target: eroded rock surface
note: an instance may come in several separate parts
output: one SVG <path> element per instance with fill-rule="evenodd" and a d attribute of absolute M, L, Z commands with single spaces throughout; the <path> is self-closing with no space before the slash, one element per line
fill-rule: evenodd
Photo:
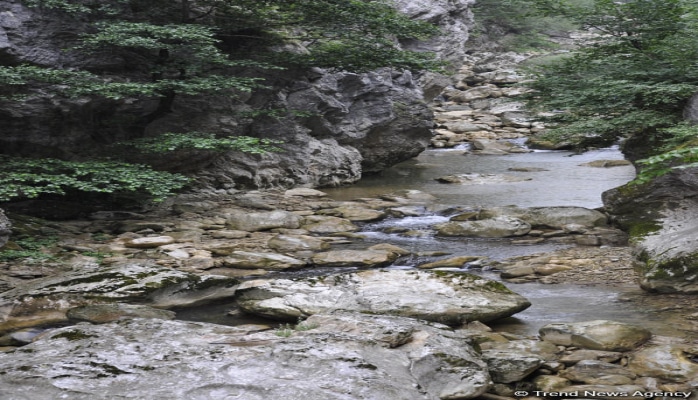
<path fill-rule="evenodd" d="M 324 400 L 331 399 L 403 399 L 407 400 L 468 399 L 477 397 L 488 389 L 490 380 L 487 368 L 469 344 L 469 338 L 440 325 L 431 325 L 408 318 L 356 314 L 316 315 L 304 322 L 306 329 L 293 331 L 287 338 L 273 330 L 259 331 L 259 327 L 232 327 L 190 322 L 136 319 L 97 325 L 80 325 L 52 331 L 36 342 L 0 357 L 0 397 L 20 398 L 23 393 L 37 400 L 66 397 L 73 399 L 105 399 L 123 396 L 127 387 L 132 399 L 206 399 L 236 397 L 247 400 L 288 399 Z"/>
<path fill-rule="evenodd" d="M 393 270 L 371 270 L 355 273 L 291 280 L 285 279 L 248 281 L 239 286 L 237 300 L 241 308 L 249 313 L 282 320 L 292 320 L 333 310 L 344 310 L 375 314 L 400 315 L 453 325 L 475 320 L 486 321 L 507 317 L 527 308 L 530 304 L 526 299 L 494 281 L 464 273 Z"/>

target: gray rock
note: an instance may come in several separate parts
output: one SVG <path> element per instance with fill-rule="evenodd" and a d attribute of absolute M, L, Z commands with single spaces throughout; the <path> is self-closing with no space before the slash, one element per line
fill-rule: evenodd
<path fill-rule="evenodd" d="M 183 307 L 197 305 L 233 296 L 238 282 L 234 279 L 215 275 L 199 276 L 145 263 L 125 262 L 103 267 L 85 265 L 80 269 L 54 277 L 37 279 L 22 284 L 13 289 L 0 294 L 0 332 L 65 320 L 65 314 L 68 309 L 85 305 L 118 302 L 138 302 L 161 308 Z"/>
<path fill-rule="evenodd" d="M 351 206 L 343 206 L 331 210 L 332 212 L 336 212 L 339 216 L 353 222 L 365 222 L 379 220 L 385 217 L 386 213 L 383 211 L 366 208 Z"/>
<path fill-rule="evenodd" d="M 318 253 L 311 257 L 311 262 L 317 266 L 324 267 L 353 267 L 368 268 L 385 266 L 397 260 L 398 254 L 390 250 L 384 250 L 376 249 L 374 250 L 340 250 Z"/>
<path fill-rule="evenodd" d="M 614 399 L 618 397 L 619 393 L 627 393 L 626 398 L 640 399 L 645 398 L 643 395 L 646 391 L 644 387 L 637 385 L 613 385 L 596 384 L 592 385 L 574 385 L 563 388 L 560 389 L 560 392 L 569 393 L 576 393 L 576 396 L 583 396 L 587 399 Z"/>
<path fill-rule="evenodd" d="M 698 181 L 697 168 L 675 170 L 644 185 L 626 186 L 608 191 L 603 194 L 604 205 L 621 227 L 629 232 L 635 258 L 635 270 L 640 276 L 640 284 L 642 288 L 649 291 L 667 293 L 673 292 L 688 293 L 698 293 L 698 242 L 694 239 L 698 233 L 698 227 L 695 216 L 698 211 Z"/>
<path fill-rule="evenodd" d="M 486 237 L 491 238 L 519 236 L 526 235 L 531 229 L 531 225 L 524 221 L 512 217 L 503 216 L 475 221 L 451 222 L 435 225 L 434 227 L 441 236 Z"/>
<path fill-rule="evenodd" d="M 248 269 L 280 270 L 295 269 L 301 268 L 307 265 L 307 263 L 292 257 L 274 253 L 251 252 L 245 251 L 233 251 L 226 257 L 216 263 L 218 266 L 231 268 Z"/>
<path fill-rule="evenodd" d="M 545 362 L 541 357 L 530 353 L 518 351 L 496 349 L 494 350 L 482 350 L 482 357 L 487 363 L 491 375 L 494 382 L 501 383 L 509 383 L 521 381 L 540 367 Z"/>
<path fill-rule="evenodd" d="M 227 227 L 232 229 L 251 232 L 267 230 L 278 228 L 285 228 L 294 229 L 299 228 L 301 219 L 298 215 L 285 211 L 278 210 L 269 212 L 249 213 L 242 211 L 238 211 L 227 214 Z"/>
<path fill-rule="evenodd" d="M 651 338 L 651 332 L 644 328 L 628 324 L 613 321 L 601 320 L 572 323 L 556 323 L 543 326 L 539 332 L 542 339 L 558 345 L 573 346 L 596 350 L 613 351 L 628 351 L 636 348 Z"/>
<path fill-rule="evenodd" d="M 355 273 L 291 280 L 284 279 L 247 281 L 239 288 L 237 301 L 241 308 L 250 313 L 283 320 L 296 320 L 300 317 L 326 312 L 330 310 L 348 310 L 374 314 L 387 314 L 405 316 L 454 325 L 473 320 L 488 321 L 506 317 L 527 308 L 530 304 L 527 300 L 498 283 L 473 275 L 460 273 L 395 270 L 370 270 Z"/>
<path fill-rule="evenodd" d="M 172 311 L 155 308 L 143 305 L 133 305 L 118 303 L 110 304 L 99 304 L 77 307 L 69 309 L 66 313 L 67 318 L 72 321 L 96 323 L 105 323 L 127 318 L 152 318 L 170 320 L 175 319 L 176 313 Z"/>
<path fill-rule="evenodd" d="M 476 139 L 472 141 L 473 153 L 478 154 L 496 155 L 514 153 L 527 153 L 533 151 L 508 141 L 501 141 L 482 139 Z"/>
<path fill-rule="evenodd" d="M 156 236 L 152 237 L 147 237 L 137 238 L 129 240 L 124 243 L 126 247 L 131 248 L 139 248 L 143 249 L 154 248 L 171 244 L 175 242 L 174 238 L 170 236 Z"/>
<path fill-rule="evenodd" d="M 514 206 L 507 206 L 503 207 L 495 207 L 482 210 L 477 218 L 482 219 L 504 216 L 518 218 L 527 222 L 533 227 L 546 227 L 556 229 L 563 229 L 566 225 L 574 224 L 587 227 L 602 226 L 607 225 L 607 217 L 602 213 L 598 211 L 586 208 L 569 206 L 549 207 L 542 207 L 522 208 Z"/>
<path fill-rule="evenodd" d="M 698 385 L 698 363 L 695 361 L 698 356 L 698 348 L 684 345 L 673 345 L 661 345 L 649 346 L 639 350 L 630 356 L 628 364 L 628 368 L 639 376 L 649 376 L 672 382 L 691 382 Z"/>
<path fill-rule="evenodd" d="M 0 248 L 2 248 L 8 241 L 12 233 L 12 225 L 9 219 L 5 215 L 2 209 L 0 209 Z"/>
<path fill-rule="evenodd" d="M 619 365 L 595 360 L 582 360 L 573 366 L 560 372 L 560 376 L 575 382 L 579 382 L 589 384 L 609 384 L 607 376 L 620 376 L 625 378 L 629 381 L 617 384 L 626 384 L 631 383 L 638 376 L 626 368 Z"/>
<path fill-rule="evenodd" d="M 267 242 L 268 247 L 276 251 L 284 253 L 287 252 L 310 251 L 322 251 L 330 248 L 330 244 L 323 240 L 315 237 L 304 235 L 276 235 Z"/>
<path fill-rule="evenodd" d="M 288 399 L 320 400 L 381 399 L 409 400 L 466 399 L 476 398 L 488 389 L 489 377 L 486 367 L 469 344 L 467 338 L 442 326 L 396 317 L 339 314 L 312 317 L 303 324 L 311 329 L 296 330 L 288 337 L 246 326 L 234 327 L 192 322 L 135 319 L 99 325 L 81 325 L 55 330 L 19 351 L 4 354 L 0 359 L 0 397 L 16 398 L 23 393 L 30 393 L 32 399 L 50 399 L 67 397 L 78 400 L 109 399 L 123 396 L 126 386 L 133 399 L 206 399 L 239 398 L 247 400 Z M 31 362 L 26 356 L 31 351 Z"/>
<path fill-rule="evenodd" d="M 308 216 L 303 219 L 302 228 L 310 232 L 320 234 L 328 234 L 346 232 L 352 232 L 358 230 L 358 227 L 352 223 L 347 219 L 336 217 L 311 215 L 313 216 Z"/>
<path fill-rule="evenodd" d="M 284 196 L 294 197 L 324 197 L 328 195 L 324 192 L 309 188 L 295 188 L 284 191 Z"/>

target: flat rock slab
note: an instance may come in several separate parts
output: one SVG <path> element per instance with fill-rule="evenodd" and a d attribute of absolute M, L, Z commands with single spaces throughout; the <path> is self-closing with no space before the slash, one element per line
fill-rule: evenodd
<path fill-rule="evenodd" d="M 257 326 L 232 327 L 202 323 L 142 319 L 126 320 L 99 325 L 80 325 L 53 330 L 34 343 L 0 356 L 0 398 L 27 399 L 50 399 L 69 398 L 73 400 L 113 399 L 125 397 L 144 399 L 233 399 L 256 400 L 286 399 L 323 400 L 379 399 L 412 400 L 465 399 L 477 398 L 488 389 L 490 379 L 487 368 L 470 345 L 467 337 L 438 324 L 428 324 L 407 318 L 353 314 L 315 316 L 304 322 L 305 329 L 291 330 L 287 337 L 274 330 L 261 331 Z"/>
<path fill-rule="evenodd" d="M 504 206 L 502 207 L 495 207 L 481 210 L 478 219 L 486 219 L 506 216 L 520 219 L 528 223 L 533 227 L 545 227 L 557 229 L 562 229 L 572 224 L 584 227 L 606 226 L 607 222 L 607 216 L 598 211 L 581 207 L 567 206 L 540 207 L 522 208 L 515 206 Z"/>
<path fill-rule="evenodd" d="M 32 280 L 13 289 L 0 294 L 0 332 L 66 320 L 66 311 L 71 308 L 93 304 L 124 302 L 138 302 L 161 308 L 184 307 L 233 296 L 238 283 L 236 279 L 213 275 L 200 276 L 144 263 L 125 262 L 106 267 L 95 266 L 91 270 L 87 267 L 55 277 Z"/>
<path fill-rule="evenodd" d="M 390 250 L 384 250 L 377 249 L 373 250 L 340 250 L 324 252 L 315 254 L 311 259 L 312 263 L 318 266 L 327 267 L 360 267 L 365 268 L 385 266 L 395 261 L 398 257 L 398 253 Z"/>
<path fill-rule="evenodd" d="M 530 302 L 523 297 L 511 291 L 500 283 L 469 274 L 443 271 L 389 270 L 370 270 L 355 273 L 296 279 L 254 280 L 245 282 L 239 287 L 237 301 L 242 309 L 250 313 L 276 319 L 293 321 L 311 315 L 336 310 L 343 310 L 374 314 L 398 315 L 455 325 L 474 320 L 489 321 L 507 317 L 525 309 L 530 306 Z"/>

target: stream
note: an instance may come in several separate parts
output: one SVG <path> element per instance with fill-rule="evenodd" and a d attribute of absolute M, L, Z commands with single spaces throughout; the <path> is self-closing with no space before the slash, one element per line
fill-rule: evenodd
<path fill-rule="evenodd" d="M 588 208 L 602 207 L 601 195 L 604 191 L 624 184 L 634 178 L 635 171 L 631 165 L 608 168 L 597 168 L 581 165 L 596 160 L 620 160 L 624 158 L 617 148 L 606 148 L 579 154 L 562 151 L 545 151 L 497 156 L 464 154 L 463 149 L 439 150 L 428 150 L 416 158 L 397 165 L 377 175 L 367 177 L 351 187 L 323 189 L 334 200 L 347 200 L 365 197 L 373 197 L 403 189 L 419 190 L 438 197 L 436 209 L 452 206 L 471 207 L 485 207 L 511 205 L 523 207 L 550 206 L 578 206 Z M 555 322 L 571 322 L 606 319 L 642 325 L 658 334 L 677 336 L 686 334 L 681 329 L 682 316 L 672 312 L 671 299 L 646 293 L 630 281 L 627 286 L 620 287 L 561 284 L 548 285 L 540 283 L 506 284 L 509 288 L 529 299 L 533 303 L 529 309 L 491 325 L 497 330 L 524 335 L 536 335 L 541 326 Z M 569 244 L 547 243 L 528 245 L 513 245 L 509 239 L 440 238 L 429 234 L 428 227 L 434 224 L 447 221 L 448 217 L 434 213 L 426 216 L 390 219 L 364 225 L 361 232 L 365 240 L 347 247 L 363 248 L 379 243 L 391 243 L 407 249 L 414 253 L 445 252 L 452 256 L 483 256 L 493 260 L 552 251 L 570 246 Z M 229 305 L 222 304 L 202 310 L 198 309 L 178 311 L 178 318 L 227 324 L 255 322 L 243 316 L 228 316 Z M 446 175 L 471 173 L 515 175 L 531 178 L 522 182 L 479 184 L 445 184 L 437 182 L 435 178 Z M 416 264 L 426 261 L 429 257 L 412 256 L 398 260 L 391 268 L 413 268 Z M 387 228 L 402 228 L 428 233 L 414 237 L 386 232 Z M 497 273 L 473 268 L 467 271 L 500 281 Z"/>

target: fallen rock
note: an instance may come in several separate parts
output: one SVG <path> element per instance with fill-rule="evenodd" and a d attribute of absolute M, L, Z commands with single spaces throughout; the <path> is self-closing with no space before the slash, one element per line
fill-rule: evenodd
<path fill-rule="evenodd" d="M 397 270 L 369 270 L 355 273 L 291 280 L 286 279 L 246 281 L 238 290 L 237 302 L 246 312 L 270 318 L 295 321 L 299 318 L 332 310 L 343 310 L 374 314 L 398 315 L 455 325 L 474 320 L 489 321 L 510 316 L 529 307 L 531 303 L 499 283 L 465 273 Z"/>
<path fill-rule="evenodd" d="M 527 222 L 533 227 L 544 227 L 556 229 L 562 229 L 571 224 L 586 227 L 605 226 L 607 223 L 607 216 L 598 211 L 581 207 L 567 206 L 522 208 L 515 206 L 505 206 L 503 207 L 495 207 L 481 210 L 478 219 L 485 219 L 504 216 L 520 219 Z"/>
<path fill-rule="evenodd" d="M 614 384 L 630 384 L 638 376 L 628 369 L 619 365 L 595 360 L 581 360 L 573 366 L 560 372 L 559 376 L 575 382 L 579 382 L 589 384 L 612 384 L 609 381 L 609 376 L 626 378 L 616 380 Z"/>
<path fill-rule="evenodd" d="M 143 248 L 141 249 L 155 248 L 171 244 L 175 242 L 174 238 L 170 236 L 157 236 L 155 237 L 145 237 L 132 239 L 125 242 L 124 245 L 129 248 Z"/>
<path fill-rule="evenodd" d="M 274 253 L 252 252 L 242 251 L 234 251 L 226 257 L 215 262 L 217 266 L 222 267 L 244 269 L 284 270 L 291 269 L 296 269 L 304 267 L 307 263 L 292 257 Z"/>
<path fill-rule="evenodd" d="M 312 215 L 304 218 L 302 228 L 310 232 L 320 234 L 328 234 L 346 232 L 352 232 L 358 230 L 357 226 L 347 219 L 330 216 L 324 216 Z"/>
<path fill-rule="evenodd" d="M 452 222 L 434 225 L 438 235 L 445 236 L 485 237 L 492 238 L 519 236 L 526 235 L 531 229 L 531 225 L 520 219 L 504 216 L 474 221 Z"/>
<path fill-rule="evenodd" d="M 630 356 L 628 363 L 628 368 L 639 376 L 649 376 L 673 382 L 691 382 L 698 385 L 698 348 L 684 345 L 674 344 L 669 345 L 660 345 L 650 346 L 637 351 Z"/>
<path fill-rule="evenodd" d="M 320 251 L 330 249 L 330 244 L 323 240 L 315 237 L 304 235 L 277 235 L 270 239 L 266 244 L 273 250 L 284 253 L 287 252 L 310 251 Z"/>
<path fill-rule="evenodd" d="M 471 141 L 473 148 L 473 153 L 485 155 L 496 155 L 514 153 L 530 153 L 532 150 L 523 147 L 515 144 L 509 141 L 501 141 L 482 139 L 475 139 Z"/>
<path fill-rule="evenodd" d="M 326 267 L 355 267 L 368 268 L 385 266 L 397 260 L 398 254 L 389 250 L 338 250 L 318 253 L 311 258 L 311 262 L 317 266 Z"/>
<path fill-rule="evenodd" d="M 237 210 L 227 214 L 227 227 L 231 229 L 252 232 L 274 229 L 275 228 L 284 228 L 295 229 L 300 227 L 301 217 L 290 212 L 277 210 L 277 211 L 254 213 L 249 213 L 241 210 Z"/>
<path fill-rule="evenodd" d="M 338 207 L 332 210 L 338 214 L 337 216 L 341 217 L 353 222 L 361 222 L 374 221 L 382 219 L 386 217 L 386 213 L 383 211 L 375 210 L 367 208 L 355 207 L 348 207 Z"/>
<path fill-rule="evenodd" d="M 493 350 L 482 350 L 482 357 L 487 363 L 493 381 L 499 383 L 511 383 L 521 381 L 540 367 L 545 362 L 541 357 L 530 353 L 517 351 L 495 349 Z"/>
<path fill-rule="evenodd" d="M 585 322 L 549 324 L 541 328 L 539 332 L 542 339 L 558 345 L 573 346 L 596 350 L 613 351 L 629 351 L 636 348 L 651 338 L 651 332 L 644 328 L 619 322 L 603 320 L 597 320 Z"/>

